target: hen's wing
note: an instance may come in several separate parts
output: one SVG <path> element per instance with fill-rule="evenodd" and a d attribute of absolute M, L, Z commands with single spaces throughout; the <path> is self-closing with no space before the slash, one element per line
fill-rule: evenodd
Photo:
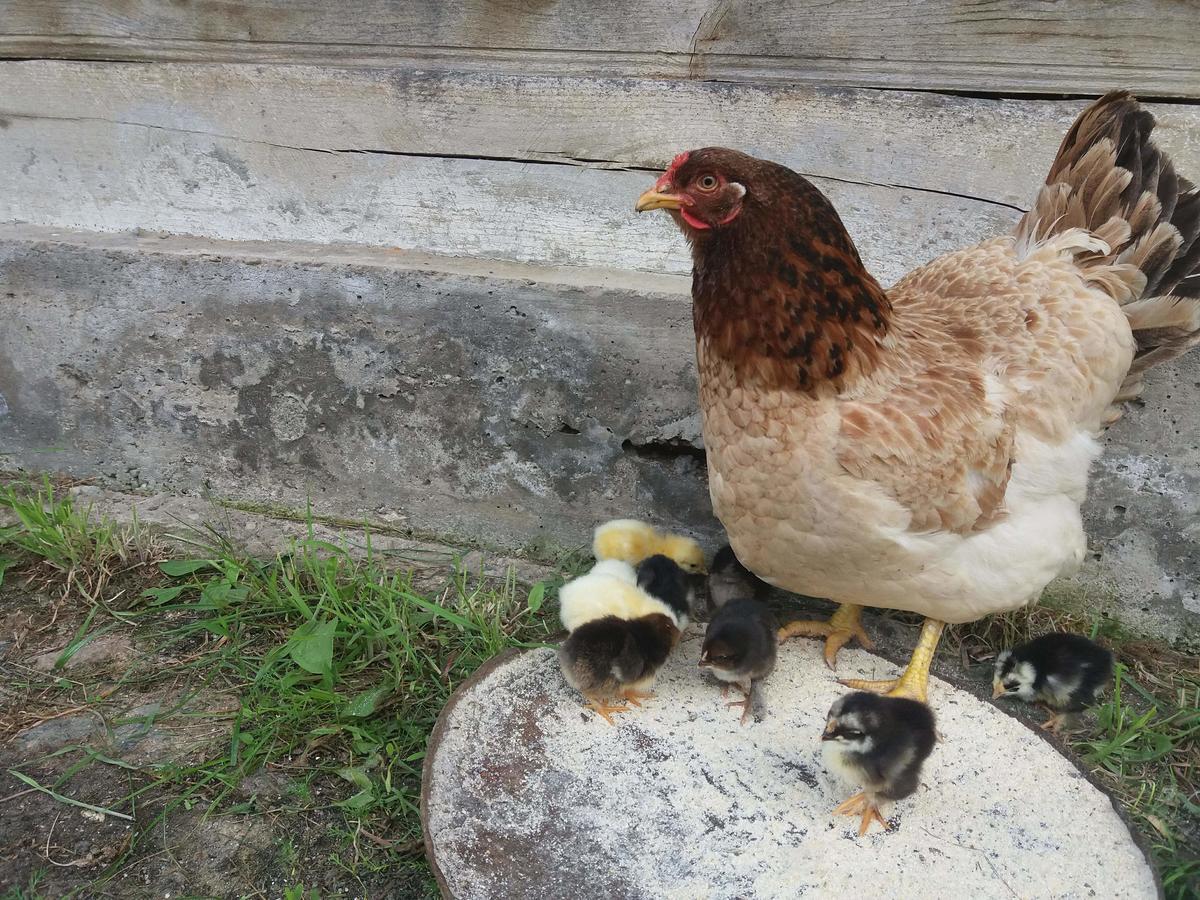
<path fill-rule="evenodd" d="M 837 460 L 849 473 L 882 486 L 912 513 L 910 531 L 942 530 L 963 533 L 981 529 L 1000 517 L 1013 459 L 1014 417 L 1009 409 L 990 396 L 986 379 L 979 371 L 960 366 L 935 365 L 900 379 L 891 398 L 872 402 L 847 402 L 842 407 Z"/>
<path fill-rule="evenodd" d="M 1085 280 L 1075 259 L 1093 245 L 1079 232 L 1076 238 L 1046 245 L 1022 259 L 1010 239 L 998 239 L 938 259 L 910 274 L 892 289 L 895 323 L 889 369 L 862 397 L 845 399 L 839 406 L 838 460 L 848 472 L 881 485 L 911 512 L 910 531 L 941 530 L 963 534 L 983 529 L 1003 517 L 1005 498 L 1021 436 L 1053 447 L 1100 428 L 1105 412 L 1128 367 L 1134 349 L 1128 322 L 1107 294 Z"/>

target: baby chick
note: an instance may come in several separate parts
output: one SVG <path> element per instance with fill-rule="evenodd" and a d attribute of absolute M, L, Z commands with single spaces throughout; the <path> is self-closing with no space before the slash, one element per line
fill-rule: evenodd
<path fill-rule="evenodd" d="M 778 624 L 774 615 L 764 603 L 751 597 L 726 599 L 715 613 L 706 630 L 699 666 L 712 672 L 715 677 L 726 684 L 723 697 L 731 683 L 743 693 L 743 700 L 727 703 L 729 707 L 738 706 L 742 708 L 741 724 L 745 724 L 752 712 L 752 695 L 758 681 L 768 676 L 775 669 Z"/>
<path fill-rule="evenodd" d="M 704 554 L 698 544 L 690 538 L 680 535 L 662 533 L 647 523 L 631 519 L 621 519 L 607 522 L 597 527 L 594 532 L 593 553 L 598 560 L 619 559 L 634 565 L 655 554 L 664 554 L 689 572 L 704 572 Z"/>
<path fill-rule="evenodd" d="M 934 715 L 927 705 L 911 699 L 856 692 L 839 697 L 830 710 L 822 738 L 823 756 L 827 767 L 862 790 L 833 810 L 837 815 L 861 815 L 859 837 L 865 835 L 873 819 L 890 828 L 878 809 L 878 800 L 899 800 L 912 794 L 919 785 L 921 767 L 933 748 L 936 738 Z"/>
<path fill-rule="evenodd" d="M 1087 638 L 1069 633 L 1050 633 L 999 654 L 995 662 L 992 699 L 1013 695 L 1027 702 L 1039 702 L 1047 707 L 1053 714 L 1041 727 L 1057 734 L 1070 717 L 1092 704 L 1111 679 L 1113 671 L 1113 658 L 1110 652 Z"/>
<path fill-rule="evenodd" d="M 642 561 L 638 566 L 636 572 L 636 584 L 646 593 L 670 606 L 676 614 L 680 630 L 686 629 L 690 613 L 695 597 L 695 592 L 688 574 L 683 567 L 667 555 L 655 554 Z"/>
<path fill-rule="evenodd" d="M 586 706 L 613 725 L 612 714 L 628 711 L 626 706 L 612 704 L 615 697 L 638 706 L 676 643 L 686 622 L 687 593 L 672 594 L 668 567 L 657 561 L 647 560 L 637 572 L 625 562 L 604 559 L 588 573 L 564 585 L 559 594 L 561 619 L 569 634 L 557 653 L 566 682 L 585 696 Z M 659 599 L 637 585 L 640 576 L 671 599 Z M 665 562 L 674 567 L 681 582 L 684 574 L 669 560 Z M 665 588 L 655 579 L 665 579 Z"/>
<path fill-rule="evenodd" d="M 714 607 L 720 609 L 729 599 L 758 599 L 765 593 L 769 586 L 743 566 L 737 558 L 730 545 L 726 544 L 715 555 L 709 568 L 708 585 L 709 596 Z"/>

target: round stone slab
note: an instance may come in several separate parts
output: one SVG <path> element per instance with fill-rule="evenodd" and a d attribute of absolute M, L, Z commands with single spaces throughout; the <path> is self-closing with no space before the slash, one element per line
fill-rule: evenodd
<path fill-rule="evenodd" d="M 502 654 L 461 687 L 439 718 L 426 759 L 422 805 L 427 853 L 444 893 L 458 900 L 585 898 L 715 898 L 867 897 L 928 898 L 1155 898 L 1159 893 L 1153 872 L 1109 799 L 1046 741 L 991 705 L 933 678 L 930 692 L 940 735 L 916 794 L 885 810 L 893 830 L 857 837 L 858 818 L 834 817 L 830 811 L 854 792 L 825 770 L 818 742 L 829 706 L 845 691 L 822 662 L 819 642 L 799 640 L 781 646 L 778 667 L 764 687 L 766 719 L 739 726 L 739 708 L 727 709 L 718 685 L 696 668 L 702 636 L 693 628 L 660 674 L 654 698 L 608 725 L 588 710 L 565 684 L 551 649 Z M 887 678 L 895 666 L 861 650 L 843 650 L 838 660 L 840 677 Z"/>

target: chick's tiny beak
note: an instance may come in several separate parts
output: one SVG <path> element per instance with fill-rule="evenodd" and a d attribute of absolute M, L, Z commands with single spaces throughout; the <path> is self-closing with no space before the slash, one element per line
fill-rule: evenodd
<path fill-rule="evenodd" d="M 642 194 L 635 205 L 635 211 L 640 212 L 658 209 L 680 209 L 683 204 L 681 199 L 676 195 L 664 191 L 660 191 L 657 185 Z"/>
<path fill-rule="evenodd" d="M 1006 691 L 1002 683 L 997 680 L 993 680 L 993 693 L 992 698 L 996 699 L 1004 695 Z"/>
<path fill-rule="evenodd" d="M 827 720 L 827 723 L 824 732 L 821 737 L 822 741 L 833 739 L 838 722 L 834 719 Z"/>

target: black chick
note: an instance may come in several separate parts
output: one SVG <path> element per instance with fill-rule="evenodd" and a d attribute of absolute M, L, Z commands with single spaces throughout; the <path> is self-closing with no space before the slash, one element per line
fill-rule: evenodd
<path fill-rule="evenodd" d="M 726 684 L 721 696 L 727 695 L 729 685 L 735 685 L 743 694 L 743 700 L 727 703 L 729 707 L 742 706 L 741 724 L 745 724 L 751 714 L 753 695 L 758 681 L 768 676 L 776 666 L 778 624 L 774 615 L 763 602 L 751 598 L 726 599 L 715 613 L 706 630 L 699 666 Z"/>
<path fill-rule="evenodd" d="M 833 810 L 838 815 L 861 815 L 859 837 L 865 835 L 872 820 L 877 820 L 886 829 L 890 828 L 878 809 L 878 800 L 898 800 L 913 794 L 920 782 L 920 770 L 936 741 L 935 717 L 927 705 L 911 699 L 856 692 L 841 697 L 831 706 L 822 739 L 823 755 L 827 767 L 862 790 Z"/>
<path fill-rule="evenodd" d="M 1013 695 L 1027 702 L 1036 702 L 1047 706 L 1053 715 L 1040 727 L 1057 733 L 1070 717 L 1093 703 L 1112 678 L 1113 658 L 1109 651 L 1092 641 L 1079 635 L 1067 633 L 1050 633 L 999 654 L 995 662 L 992 699 Z"/>
<path fill-rule="evenodd" d="M 637 586 L 645 592 L 670 607 L 677 617 L 678 626 L 681 631 L 686 628 L 695 598 L 695 593 L 689 573 L 670 557 L 662 554 L 656 554 L 645 559 L 637 566 L 636 573 Z"/>
<path fill-rule="evenodd" d="M 770 587 L 739 562 L 730 545 L 725 544 L 715 555 L 709 569 L 708 584 L 709 597 L 714 608 L 719 609 L 732 599 L 760 599 Z"/>

